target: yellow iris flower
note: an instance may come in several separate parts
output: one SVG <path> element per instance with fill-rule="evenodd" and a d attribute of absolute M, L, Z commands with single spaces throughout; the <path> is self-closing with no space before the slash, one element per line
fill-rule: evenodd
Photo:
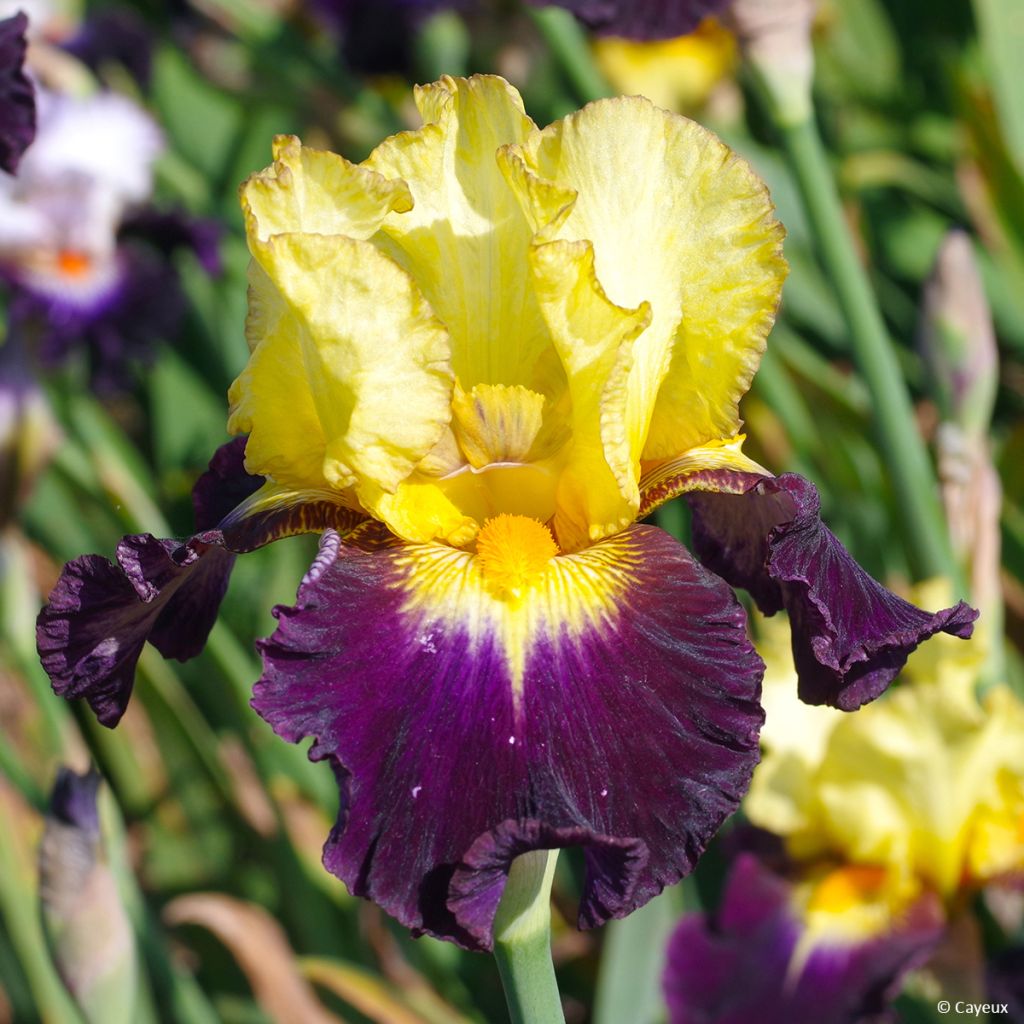
<path fill-rule="evenodd" d="M 285 136 L 274 141 L 274 165 L 243 184 L 242 199 L 252 261 L 247 333 L 253 356 L 230 391 L 232 433 L 248 433 L 246 469 L 269 480 L 252 505 L 274 507 L 316 498 L 367 511 L 402 539 L 471 548 L 485 523 L 502 513 L 547 525 L 561 552 L 576 551 L 625 528 L 641 511 L 640 477 L 680 464 L 686 473 L 725 467 L 763 473 L 741 454 L 737 405 L 757 368 L 787 269 L 781 254 L 782 231 L 762 181 L 710 132 L 639 97 L 600 101 L 540 131 L 525 113 L 517 92 L 499 77 L 443 80 L 416 90 L 424 127 L 387 139 L 359 166 Z M 524 525 L 516 543 L 531 550 L 546 542 Z"/>
<path fill-rule="evenodd" d="M 972 682 L 985 657 L 982 643 L 953 645 L 939 661 L 933 657 L 944 645 L 911 654 L 902 685 L 851 717 L 826 707 L 810 707 L 790 698 L 796 675 L 777 622 L 763 623 L 768 635 L 759 647 L 766 660 L 764 755 L 743 806 L 752 823 L 784 837 L 791 855 L 809 867 L 797 896 L 811 925 L 832 932 L 868 933 L 883 929 L 922 890 L 935 892 L 950 904 L 962 892 L 1024 870 L 1024 705 L 1003 685 L 976 699 Z"/>

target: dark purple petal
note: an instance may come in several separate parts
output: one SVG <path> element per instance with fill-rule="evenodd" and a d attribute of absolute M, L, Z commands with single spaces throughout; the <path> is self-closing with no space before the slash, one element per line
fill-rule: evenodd
<path fill-rule="evenodd" d="M 537 5 L 551 3 L 569 10 L 599 34 L 619 36 L 642 41 L 671 38 L 692 32 L 704 18 L 716 13 L 726 6 L 727 0 L 530 0 Z"/>
<path fill-rule="evenodd" d="M 670 1024 L 856 1024 L 877 1019 L 897 993 L 904 974 L 924 960 L 943 933 L 943 916 L 937 900 L 926 896 L 906 912 L 893 929 L 857 942 L 847 938 L 820 939 L 808 949 L 798 946 L 805 932 L 793 908 L 790 884 L 761 865 L 755 856 L 743 853 L 734 863 L 719 914 L 691 914 L 682 920 L 669 941 L 664 981 Z"/>
<path fill-rule="evenodd" d="M 190 542 L 161 541 L 147 534 L 123 538 L 118 548 L 118 566 L 97 555 L 81 556 L 66 565 L 37 621 L 37 646 L 42 663 L 58 696 L 86 699 L 101 723 L 113 728 L 123 715 L 131 694 L 137 662 L 147 638 L 166 656 L 182 660 L 194 656 L 202 647 L 215 618 L 229 578 L 234 556 L 222 548 Z"/>
<path fill-rule="evenodd" d="M 22 155 L 34 138 L 36 130 L 36 110 L 34 89 L 23 68 L 27 45 L 25 35 L 29 19 L 20 12 L 12 17 L 0 21 L 0 170 L 14 174 Z"/>
<path fill-rule="evenodd" d="M 242 465 L 243 439 L 236 439 L 217 450 L 206 473 L 199 479 L 193 493 L 197 522 L 206 532 L 183 543 L 144 535 L 124 537 L 117 548 L 118 565 L 92 554 L 68 562 L 37 622 L 37 642 L 41 660 L 57 693 L 68 698 L 85 697 L 103 725 L 114 726 L 124 713 L 131 693 L 137 662 L 147 638 L 167 657 L 185 660 L 199 653 L 214 622 L 230 576 L 234 555 L 219 545 L 224 542 L 213 529 L 224 501 L 241 500 L 260 486 L 262 478 L 247 475 Z"/>
<path fill-rule="evenodd" d="M 198 479 L 192 490 L 192 498 L 196 530 L 200 532 L 215 529 L 228 514 L 260 488 L 265 481 L 264 477 L 251 475 L 246 472 L 244 465 L 244 456 L 247 437 L 236 437 L 218 448 L 211 459 L 208 468 Z M 234 550 L 239 550 L 232 545 L 228 545 Z"/>
<path fill-rule="evenodd" d="M 184 661 L 200 653 L 214 624 L 229 581 L 236 553 L 252 550 L 285 536 L 331 527 L 347 532 L 366 517 L 350 510 L 324 503 L 267 511 L 219 530 L 220 519 L 262 486 L 263 478 L 246 474 L 243 463 L 245 439 L 238 438 L 220 447 L 192 491 L 198 533 L 183 542 L 144 535 L 124 536 L 117 547 L 117 565 L 97 555 L 87 555 L 68 562 L 37 621 L 37 644 L 41 660 L 58 695 L 86 699 L 103 725 L 114 726 L 122 716 L 131 694 L 137 662 L 147 639 L 166 657 Z"/>
<path fill-rule="evenodd" d="M 990 961 L 987 972 L 987 997 L 990 1002 L 1005 1004 L 1006 1009 L 998 1012 L 1010 1021 L 1024 1021 L 1024 947 L 1016 946 L 1000 951 Z M 998 1020 L 998 1014 L 994 1011 L 992 1017 Z"/>
<path fill-rule="evenodd" d="M 222 225 L 212 220 L 193 216 L 181 210 L 160 210 L 148 207 L 133 214 L 123 222 L 120 231 L 122 237 L 141 239 L 169 258 L 177 250 L 183 248 L 194 252 L 204 270 L 213 277 L 219 275 L 222 270 L 220 243 L 223 233 Z"/>
<path fill-rule="evenodd" d="M 702 562 L 734 586 L 748 589 L 763 612 L 770 615 L 784 607 L 790 617 L 800 698 L 811 704 L 827 704 L 851 711 L 878 696 L 897 675 L 911 652 L 922 642 L 940 631 L 964 638 L 970 636 L 978 613 L 963 602 L 935 614 L 926 613 L 895 595 L 868 575 L 820 520 L 820 499 L 812 483 L 787 473 L 777 478 L 761 479 L 745 494 L 697 493 L 686 495 L 693 509 L 693 545 Z"/>
<path fill-rule="evenodd" d="M 86 19 L 72 38 L 64 43 L 63 47 L 96 73 L 100 73 L 108 63 L 117 63 L 123 66 L 142 89 L 148 90 L 151 77 L 152 49 L 152 36 L 145 23 L 135 12 L 122 8 L 93 12 Z"/>
<path fill-rule="evenodd" d="M 281 625 L 262 646 L 264 671 L 252 704 L 286 740 L 316 737 L 309 756 L 332 761 L 342 793 L 339 817 L 325 848 L 324 864 L 357 894 L 372 899 L 406 925 L 476 948 L 490 948 L 493 917 L 512 858 L 528 849 L 583 846 L 588 870 L 578 918 L 584 928 L 632 911 L 691 870 L 709 840 L 745 792 L 757 755 L 761 663 L 746 638 L 744 613 L 727 587 L 697 564 L 683 547 L 656 528 L 639 526 L 556 563 L 560 572 L 519 608 L 509 608 L 482 588 L 470 555 L 437 545 L 343 545 L 329 532 L 292 608 L 275 609 Z"/>

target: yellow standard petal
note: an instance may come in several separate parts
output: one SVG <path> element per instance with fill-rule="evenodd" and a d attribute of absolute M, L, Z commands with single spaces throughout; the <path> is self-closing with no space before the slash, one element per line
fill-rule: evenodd
<path fill-rule="evenodd" d="M 732 437 L 739 430 L 738 402 L 749 386 L 775 315 L 786 266 L 781 254 L 782 228 L 775 219 L 766 188 L 749 166 L 711 133 L 687 119 L 659 109 L 639 96 L 599 101 L 533 135 L 517 150 L 527 169 L 541 181 L 520 192 L 546 239 L 589 240 L 594 246 L 597 277 L 611 302 L 631 310 L 650 303 L 652 322 L 633 344 L 633 364 L 628 377 L 627 435 L 633 460 L 661 460 L 713 441 Z M 577 192 L 576 202 L 567 210 L 556 202 L 559 189 Z"/>
<path fill-rule="evenodd" d="M 501 78 L 479 75 L 469 79 L 448 78 L 416 90 L 416 100 L 426 125 L 421 130 L 399 134 L 383 142 L 363 165 L 388 177 L 407 181 L 416 206 L 409 212 L 387 216 L 373 242 L 410 272 L 451 334 L 453 369 L 467 391 L 477 384 L 521 385 L 547 395 L 561 383 L 539 379 L 539 371 L 558 366 L 541 358 L 550 344 L 523 261 L 533 232 L 496 162 L 498 147 L 523 140 L 536 127 L 525 113 L 518 93 Z"/>
<path fill-rule="evenodd" d="M 331 155 L 303 149 L 296 140 L 278 139 L 275 145 L 275 166 L 247 181 L 242 193 L 248 238 L 254 261 L 250 271 L 250 309 L 246 332 L 253 352 L 248 365 L 231 387 L 229 430 L 250 433 L 246 451 L 246 468 L 291 489 L 392 492 L 439 440 L 448 423 L 453 382 L 447 333 L 407 273 L 364 240 L 392 209 L 409 209 L 408 187 Z"/>
<path fill-rule="evenodd" d="M 277 136 L 272 147 L 274 165 L 253 175 L 242 186 L 242 204 L 250 240 L 264 241 L 276 234 L 298 232 L 332 235 L 339 234 L 363 240 L 376 232 L 385 216 L 392 211 L 403 212 L 412 208 L 412 198 L 407 184 L 400 180 L 390 180 L 370 170 L 353 164 L 336 154 L 303 146 L 295 136 Z"/>

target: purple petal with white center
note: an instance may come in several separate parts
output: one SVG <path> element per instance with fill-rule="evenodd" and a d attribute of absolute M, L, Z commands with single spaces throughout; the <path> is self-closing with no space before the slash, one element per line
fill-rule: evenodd
<path fill-rule="evenodd" d="M 831 939 L 803 948 L 804 930 L 792 906 L 790 883 L 761 865 L 755 856 L 743 853 L 733 864 L 720 911 L 716 914 L 693 914 L 683 918 L 670 939 L 663 981 L 671 1024 L 821 1024 L 858 1024 L 877 1020 L 897 993 L 904 974 L 924 960 L 943 933 L 943 916 L 937 901 L 927 896 L 913 906 L 893 929 L 859 941 Z"/>
<path fill-rule="evenodd" d="M 536 4 L 553 2 L 558 6 L 568 9 L 595 31 L 603 35 L 612 35 L 643 41 L 672 38 L 692 32 L 703 19 L 723 9 L 728 0 L 530 0 Z"/>
<path fill-rule="evenodd" d="M 531 849 L 582 846 L 587 867 L 578 923 L 585 928 L 631 912 L 692 869 L 710 838 L 739 803 L 757 758 L 762 664 L 747 639 L 744 613 L 729 589 L 660 529 L 640 525 L 574 555 L 557 557 L 522 605 L 508 605 L 489 591 L 473 554 L 437 545 L 376 544 L 371 533 L 346 546 L 329 532 L 292 608 L 278 608 L 279 628 L 261 647 L 265 669 L 252 704 L 280 735 L 293 742 L 314 736 L 310 758 L 333 763 L 341 792 L 339 817 L 324 850 L 324 864 L 357 894 L 372 899 L 407 926 L 477 948 L 490 948 L 493 919 L 512 858 Z"/>
<path fill-rule="evenodd" d="M 770 615 L 785 607 L 791 622 L 794 658 L 799 678 L 799 695 L 805 702 L 853 710 L 877 697 L 897 675 L 911 652 L 922 642 L 940 631 L 965 638 L 971 634 L 978 613 L 963 602 L 934 614 L 924 612 L 890 592 L 864 571 L 820 519 L 820 499 L 812 483 L 792 473 L 775 478 L 761 478 L 745 493 L 691 493 L 686 496 L 693 510 L 693 548 L 702 562 L 734 586 L 748 589 L 763 612 Z"/>
<path fill-rule="evenodd" d="M 25 35 L 29 19 L 20 11 L 12 17 L 0 21 L 0 170 L 14 174 L 21 157 L 34 138 L 36 129 L 36 110 L 34 89 L 23 68 L 27 45 Z"/>
<path fill-rule="evenodd" d="M 176 271 L 160 254 L 131 240 L 120 245 L 113 275 L 98 282 L 95 290 L 62 289 L 60 281 L 45 282 L 45 288 L 36 281 L 14 276 L 15 293 L 10 310 L 10 328 L 35 339 L 40 359 L 44 365 L 56 366 L 77 352 L 85 352 L 93 388 L 103 395 L 135 388 L 138 368 L 152 361 L 158 342 L 175 337 L 187 304 Z"/>

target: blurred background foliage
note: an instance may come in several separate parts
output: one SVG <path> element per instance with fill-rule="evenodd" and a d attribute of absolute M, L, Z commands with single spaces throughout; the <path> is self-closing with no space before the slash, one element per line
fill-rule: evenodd
<path fill-rule="evenodd" d="M 100 798 L 111 865 L 139 943 L 143 999 L 136 1020 L 196 1022 L 336 1021 L 434 1024 L 505 1019 L 504 1001 L 493 961 L 429 939 L 413 940 L 373 905 L 350 897 L 319 865 L 320 847 L 336 812 L 336 789 L 327 767 L 307 764 L 304 751 L 276 740 L 247 704 L 259 667 L 251 641 L 272 632 L 274 603 L 289 603 L 316 547 L 309 537 L 278 543 L 241 559 L 208 649 L 189 664 L 167 663 L 147 649 L 135 698 L 115 733 L 52 694 L 34 653 L 34 617 L 64 561 L 89 550 L 110 554 L 125 531 L 180 537 L 192 532 L 190 488 L 214 449 L 225 440 L 226 389 L 245 361 L 246 253 L 237 201 L 238 182 L 268 163 L 270 138 L 285 131 L 358 160 L 390 132 L 416 124 L 409 84 L 447 73 L 498 71 L 521 89 L 530 115 L 542 125 L 581 105 L 580 80 L 552 50 L 533 17 L 515 3 L 486 3 L 346 38 L 320 5 L 289 0 L 142 0 L 65 6 L 54 25 L 129 10 L 154 47 L 148 88 L 115 59 L 100 64 L 100 78 L 145 103 L 161 125 L 168 146 L 156 165 L 157 199 L 223 224 L 221 275 L 212 278 L 190 251 L 175 256 L 189 305 L 181 329 L 133 369 L 133 388 L 95 397 L 83 357 L 45 375 L 43 385 L 59 440 L 4 529 L 0 629 L 0 1021 L 80 1021 L 56 974 L 39 925 L 36 855 L 48 793 L 59 763 L 97 763 L 108 783 Z M 967 229 L 982 270 L 1002 355 L 990 440 L 1003 485 L 1001 588 L 1006 610 L 1006 679 L 1024 694 L 1024 74 L 1024 27 L 1016 0 L 823 0 L 816 23 L 818 113 L 847 217 L 878 294 L 926 438 L 933 443 L 941 416 L 916 344 L 922 291 L 944 235 L 954 225 Z M 594 52 L 614 91 L 652 91 L 714 129 L 754 163 L 769 184 L 785 226 L 791 275 L 763 366 L 744 405 L 749 453 L 775 472 L 797 470 L 817 482 L 826 519 L 866 568 L 898 589 L 910 580 L 904 522 L 872 430 L 872 403 L 854 368 L 846 329 L 773 131 L 752 101 L 727 31 L 705 25 L 698 41 L 657 52 L 605 39 Z M 713 849 L 692 879 L 602 935 L 571 928 L 582 865 L 563 856 L 555 888 L 555 955 L 568 1020 L 643 1024 L 664 1018 L 658 987 L 662 943 L 679 911 L 715 905 L 723 871 L 722 855 Z M 685 513 L 671 505 L 660 522 L 685 537 Z M 907 1019 L 927 1019 L 928 1007 L 907 1000 Z"/>

